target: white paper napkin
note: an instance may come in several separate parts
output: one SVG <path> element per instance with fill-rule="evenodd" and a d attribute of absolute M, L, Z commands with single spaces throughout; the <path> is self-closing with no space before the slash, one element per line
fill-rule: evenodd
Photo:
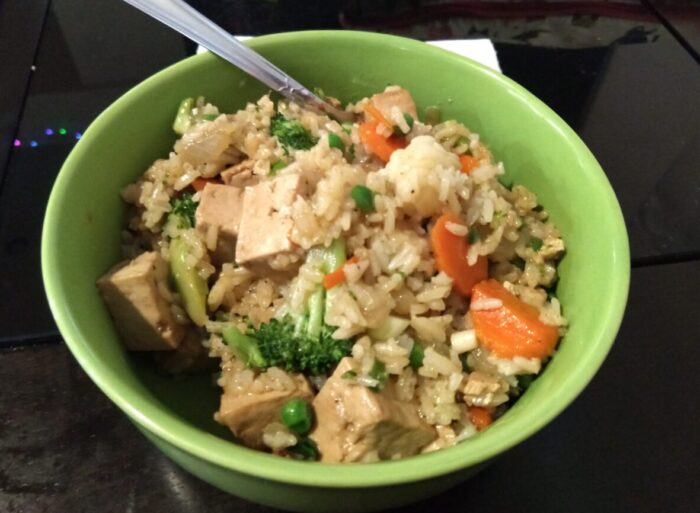
<path fill-rule="evenodd" d="M 449 40 L 429 41 L 427 43 L 469 58 L 470 58 L 499 72 L 501 71 L 496 52 L 493 43 L 488 39 L 462 39 L 458 40 Z M 205 48 L 198 46 L 197 53 L 207 52 Z M 242 41 L 250 38 L 250 36 L 237 36 L 238 39 Z"/>

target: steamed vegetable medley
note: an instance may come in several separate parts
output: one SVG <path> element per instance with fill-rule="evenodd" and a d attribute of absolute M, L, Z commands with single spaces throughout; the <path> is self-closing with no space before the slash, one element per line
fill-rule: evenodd
<path fill-rule="evenodd" d="M 172 373 L 216 370 L 222 401 L 214 417 L 248 447 L 298 459 L 346 462 L 394 459 L 451 446 L 486 429 L 515 402 L 551 358 L 566 324 L 553 291 L 557 278 L 556 264 L 564 251 L 563 240 L 532 192 L 504 180 L 504 169 L 475 134 L 457 120 L 441 121 L 435 107 L 420 116 L 409 92 L 396 86 L 347 106 L 357 122 L 345 123 L 266 96 L 229 115 L 201 99 L 186 99 L 179 108 L 173 128 L 179 136 L 172 151 L 122 191 L 130 216 L 122 238 L 125 259 L 97 282 L 127 349 L 153 352 L 158 365 Z"/>

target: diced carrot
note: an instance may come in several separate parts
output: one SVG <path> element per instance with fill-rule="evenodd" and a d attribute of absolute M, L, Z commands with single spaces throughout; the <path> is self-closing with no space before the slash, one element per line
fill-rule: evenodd
<path fill-rule="evenodd" d="M 462 172 L 466 174 L 470 174 L 472 170 L 478 167 L 479 161 L 475 158 L 466 154 L 462 154 L 459 158 L 461 169 Z"/>
<path fill-rule="evenodd" d="M 430 234 L 432 248 L 435 258 L 437 269 L 445 273 L 453 279 L 455 289 L 462 295 L 466 297 L 470 296 L 474 285 L 488 277 L 488 260 L 480 255 L 474 265 L 469 265 L 467 259 L 469 245 L 465 237 L 456 235 L 447 229 L 448 222 L 464 226 L 464 223 L 456 213 L 446 213 L 439 217 Z"/>
<path fill-rule="evenodd" d="M 358 262 L 358 259 L 355 255 L 347 260 L 344 264 L 334 271 L 324 276 L 323 280 L 323 284 L 326 289 L 330 289 L 341 283 L 345 281 L 345 266 L 350 264 L 354 264 Z"/>
<path fill-rule="evenodd" d="M 365 105 L 365 112 L 371 116 L 376 122 L 385 126 L 388 128 L 393 130 L 393 124 L 388 121 L 377 107 L 370 102 Z"/>
<path fill-rule="evenodd" d="M 546 324 L 539 320 L 539 310 L 521 300 L 511 293 L 501 284 L 495 280 L 489 279 L 474 286 L 471 300 L 472 304 L 483 299 L 496 299 L 501 301 L 502 306 L 490 309 L 469 309 L 478 341 L 497 356 L 504 358 L 512 358 L 518 356 L 526 358 L 543 358 L 551 355 L 555 348 L 559 337 L 558 328 Z"/>
<path fill-rule="evenodd" d="M 361 124 L 359 127 L 359 135 L 362 142 L 368 151 L 378 156 L 384 162 L 388 162 L 393 152 L 399 149 L 403 149 L 407 145 L 405 139 L 393 136 L 386 138 L 377 133 L 376 129 L 379 123 L 370 121 Z"/>
<path fill-rule="evenodd" d="M 476 427 L 477 431 L 481 431 L 490 425 L 493 421 L 491 414 L 488 409 L 482 407 L 472 406 L 468 408 L 471 423 Z"/>
<path fill-rule="evenodd" d="M 205 178 L 197 177 L 190 185 L 198 192 L 204 189 L 205 185 L 209 183 L 214 184 L 222 184 L 221 180 L 214 178 Z"/>

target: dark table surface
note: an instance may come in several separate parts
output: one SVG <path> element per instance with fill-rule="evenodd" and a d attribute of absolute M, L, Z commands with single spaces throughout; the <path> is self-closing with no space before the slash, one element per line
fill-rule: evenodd
<path fill-rule="evenodd" d="M 234 33 L 251 35 L 312 28 L 346 28 L 387 32 L 423 39 L 492 38 L 503 72 L 543 99 L 573 127 L 596 155 L 618 195 L 629 231 L 633 266 L 629 305 L 616 343 L 599 373 L 579 399 L 545 429 L 506 454 L 470 482 L 405 511 L 574 512 L 607 511 L 664 512 L 700 512 L 700 409 L 698 400 L 700 355 L 700 152 L 700 3 L 696 1 L 539 2 L 373 1 L 309 0 L 301 10 L 292 0 L 252 1 L 195 0 L 191 3 Z M 156 71 L 194 52 L 195 45 L 117 0 L 0 0 L 0 295 L 0 512 L 176 512 L 273 511 L 225 494 L 181 470 L 151 446 L 87 378 L 63 344 L 46 305 L 39 270 L 39 249 L 42 218 L 51 185 L 65 157 L 90 121 L 123 92 Z"/>

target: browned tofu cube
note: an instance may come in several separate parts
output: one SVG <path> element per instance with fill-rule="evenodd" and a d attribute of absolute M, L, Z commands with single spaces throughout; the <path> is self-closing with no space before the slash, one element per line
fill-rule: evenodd
<path fill-rule="evenodd" d="M 391 111 L 394 106 L 398 107 L 400 112 L 409 114 L 415 119 L 417 119 L 417 112 L 415 103 L 410 93 L 406 90 L 402 88 L 389 88 L 389 90 L 376 94 L 371 97 L 371 102 L 384 116 L 387 120 L 391 121 L 392 117 Z"/>
<path fill-rule="evenodd" d="M 348 371 L 357 372 L 354 361 L 349 357 L 342 360 L 331 377 L 326 381 L 313 402 L 316 416 L 316 427 L 311 436 L 317 444 L 324 462 L 345 462 L 362 461 L 366 458 L 386 460 L 416 454 L 437 437 L 435 429 L 422 420 L 415 404 L 398 401 L 394 396 L 391 382 L 379 393 L 342 377 Z"/>
<path fill-rule="evenodd" d="M 219 421 L 228 426 L 231 430 L 246 446 L 257 449 L 264 449 L 263 438 L 263 430 L 270 423 L 280 421 L 280 409 L 289 399 L 297 397 L 311 400 L 313 394 L 306 379 L 299 374 L 294 376 L 296 388 L 287 390 L 275 390 L 259 393 L 248 393 L 237 395 L 225 390 L 221 398 L 219 414 Z"/>
<path fill-rule="evenodd" d="M 165 284 L 169 266 L 157 252 L 146 252 L 132 260 L 120 263 L 98 280 L 97 284 L 105 303 L 115 321 L 116 326 L 127 349 L 135 351 L 162 351 L 176 349 L 184 336 L 184 328 L 177 323 L 171 312 L 169 302 L 159 293 L 159 284 Z"/>
<path fill-rule="evenodd" d="M 209 230 L 213 227 L 217 228 L 218 234 L 216 250 L 212 253 L 212 260 L 216 263 L 232 262 L 235 255 L 236 240 L 243 209 L 243 189 L 231 186 L 207 183 L 201 193 L 200 201 L 195 214 L 196 227 L 205 239 Z"/>
<path fill-rule="evenodd" d="M 235 259 L 240 264 L 260 260 L 291 251 L 295 247 L 289 236 L 293 227 L 293 221 L 291 215 L 291 207 L 297 196 L 303 189 L 303 179 L 298 174 L 287 174 L 271 180 L 266 180 L 254 186 L 245 188 L 243 211 L 239 228 Z"/>

